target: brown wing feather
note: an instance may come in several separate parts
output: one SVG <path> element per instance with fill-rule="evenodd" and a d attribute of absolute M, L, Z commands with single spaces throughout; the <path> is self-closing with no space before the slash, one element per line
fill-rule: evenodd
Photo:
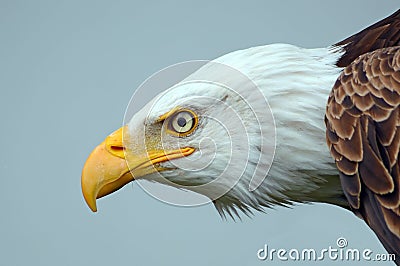
<path fill-rule="evenodd" d="M 341 46 L 345 45 L 345 53 L 337 63 L 337 66 L 342 67 L 346 67 L 351 63 L 359 56 L 366 53 L 371 52 L 375 50 L 383 48 L 396 46 L 400 45 L 400 9 L 390 16 L 380 21 L 352 36 L 336 44 L 337 46 Z M 398 73 L 397 77 L 399 78 L 400 76 Z"/>
<path fill-rule="evenodd" d="M 344 69 L 334 86 L 330 94 L 327 106 L 325 120 L 327 131 L 326 139 L 332 155 L 340 172 L 340 176 L 342 187 L 352 209 L 364 219 L 368 225 L 372 228 L 388 251 L 396 254 L 397 263 L 400 263 L 400 162 L 399 158 L 400 140 L 400 78 L 400 46 L 377 50 L 361 56 Z"/>

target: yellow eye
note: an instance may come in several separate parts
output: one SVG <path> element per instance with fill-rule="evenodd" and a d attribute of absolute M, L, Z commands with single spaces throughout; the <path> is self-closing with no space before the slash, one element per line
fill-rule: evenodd
<path fill-rule="evenodd" d="M 167 122 L 168 130 L 172 133 L 176 134 L 179 136 L 185 136 L 189 134 L 194 130 L 197 125 L 198 121 L 197 117 L 193 111 L 189 110 L 182 110 L 175 113 L 168 118 L 166 122 Z"/>

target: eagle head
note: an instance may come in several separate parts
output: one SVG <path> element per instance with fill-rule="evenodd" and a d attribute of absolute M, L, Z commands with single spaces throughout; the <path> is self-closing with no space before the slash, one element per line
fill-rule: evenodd
<path fill-rule="evenodd" d="M 245 75 L 236 69 L 218 62 L 209 62 L 185 79 L 158 95 L 133 116 L 128 123 L 107 137 L 90 155 L 83 169 L 82 176 L 82 189 L 86 202 L 92 210 L 96 211 L 96 199 L 112 193 L 132 181 L 141 179 L 160 183 L 196 192 L 205 196 L 222 210 L 226 208 L 237 207 L 245 210 L 250 203 L 256 201 L 250 191 L 258 187 L 267 174 L 272 162 L 275 145 L 275 131 L 274 120 L 267 101 L 261 90 Z"/>
<path fill-rule="evenodd" d="M 325 174 L 334 169 L 325 144 L 323 120 L 324 104 L 328 89 L 334 81 L 337 71 L 333 66 L 332 52 L 327 49 L 308 54 L 298 47 L 287 45 L 269 45 L 231 53 L 205 64 L 187 77 L 159 94 L 129 119 L 125 125 L 107 137 L 89 156 L 82 173 L 82 188 L 84 197 L 91 210 L 96 211 L 96 200 L 117 190 L 134 180 L 145 180 L 195 192 L 205 196 L 208 200 L 213 202 L 220 214 L 237 214 L 237 208 L 247 214 L 253 209 L 259 210 L 272 204 L 287 204 L 293 201 L 309 201 L 321 196 L 312 194 L 323 184 L 330 183 L 317 173 L 320 169 Z M 330 199 L 331 193 L 319 193 Z M 272 174 L 266 178 L 270 169 Z M 280 151 L 275 154 L 275 147 Z"/>

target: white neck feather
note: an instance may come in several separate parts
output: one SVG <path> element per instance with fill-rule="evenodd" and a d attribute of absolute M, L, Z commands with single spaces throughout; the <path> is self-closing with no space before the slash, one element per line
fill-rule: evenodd
<path fill-rule="evenodd" d="M 242 202 L 246 196 L 251 197 L 244 203 L 252 207 L 268 206 L 272 204 L 289 204 L 294 201 L 301 202 L 314 201 L 327 202 L 339 205 L 345 204 L 336 170 L 325 141 L 325 128 L 324 121 L 325 109 L 329 93 L 341 70 L 335 64 L 342 54 L 341 49 L 333 48 L 306 49 L 286 44 L 273 44 L 234 52 L 217 59 L 216 61 L 233 67 L 245 74 L 260 88 L 265 95 L 271 107 L 276 122 L 276 151 L 274 160 L 268 176 L 262 185 L 252 193 L 242 191 L 238 188 L 233 189 L 228 197 L 240 197 Z M 217 209 L 226 211 L 230 213 L 230 207 L 225 206 L 225 199 L 221 198 L 216 204 Z"/>

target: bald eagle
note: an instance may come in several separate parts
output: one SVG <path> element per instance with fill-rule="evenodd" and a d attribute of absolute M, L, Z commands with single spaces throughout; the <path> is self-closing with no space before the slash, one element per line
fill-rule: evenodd
<path fill-rule="evenodd" d="M 278 204 L 286 206 L 298 202 L 321 202 L 333 204 L 350 210 L 365 221 L 376 234 L 388 252 L 396 254 L 396 263 L 400 265 L 400 164 L 399 160 L 400 136 L 400 10 L 385 19 L 334 45 L 324 48 L 306 49 L 286 44 L 273 44 L 232 52 L 207 63 L 187 78 L 159 95 L 131 118 L 130 122 L 110 135 L 91 153 L 84 166 L 81 181 L 84 198 L 92 211 L 97 211 L 96 200 L 117 190 L 132 181 L 143 179 L 193 191 L 211 199 L 220 214 L 238 215 Z M 204 139 L 211 139 L 211 144 L 204 144 Z M 210 80 L 214 82 L 193 82 Z"/>

